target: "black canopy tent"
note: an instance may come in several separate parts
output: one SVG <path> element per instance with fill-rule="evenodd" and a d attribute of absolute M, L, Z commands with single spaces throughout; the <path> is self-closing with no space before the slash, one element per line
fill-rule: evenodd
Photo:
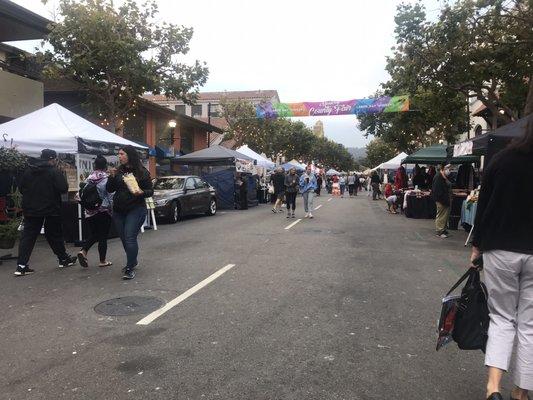
<path fill-rule="evenodd" d="M 528 122 L 533 124 L 533 114 L 513 122 L 505 125 L 495 130 L 462 142 L 453 146 L 449 146 L 447 150 L 449 155 L 466 155 L 470 154 L 480 156 L 485 155 L 485 166 L 492 157 L 492 156 L 504 148 L 514 139 L 524 135 Z"/>
<path fill-rule="evenodd" d="M 402 160 L 402 164 L 427 164 L 431 165 L 442 164 L 460 164 L 478 162 L 480 157 L 471 155 L 456 157 L 448 157 L 446 145 L 442 144 L 437 144 L 421 149 L 405 158 Z"/>
<path fill-rule="evenodd" d="M 181 172 L 200 176 L 204 179 L 217 190 L 217 197 L 219 208 L 233 208 L 235 203 L 235 179 L 237 171 L 237 163 L 242 162 L 255 164 L 254 159 L 234 150 L 216 145 L 191 153 L 177 157 L 171 161 L 173 165 L 181 166 Z M 257 205 L 257 197 L 255 179 L 247 179 L 248 189 L 248 205 Z M 249 173 L 241 172 L 242 175 L 252 175 Z"/>

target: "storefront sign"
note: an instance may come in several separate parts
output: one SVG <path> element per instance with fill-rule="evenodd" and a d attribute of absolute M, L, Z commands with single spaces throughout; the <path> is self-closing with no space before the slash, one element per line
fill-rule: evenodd
<path fill-rule="evenodd" d="M 262 103 L 256 106 L 256 117 L 261 118 L 293 117 L 316 116 L 332 116 L 341 115 L 378 113 L 399 112 L 409 111 L 409 96 L 398 96 L 390 97 L 386 96 L 373 99 L 356 99 L 344 101 L 309 102 L 295 103 L 272 103 L 270 102 Z"/>

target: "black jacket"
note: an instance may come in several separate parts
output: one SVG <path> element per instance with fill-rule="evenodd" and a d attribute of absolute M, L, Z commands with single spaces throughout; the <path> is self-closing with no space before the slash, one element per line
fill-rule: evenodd
<path fill-rule="evenodd" d="M 285 191 L 285 175 L 284 173 L 280 173 L 276 172 L 272 177 L 272 181 L 274 188 L 274 193 L 277 194 L 284 193 Z"/>
<path fill-rule="evenodd" d="M 292 175 L 288 173 L 285 177 L 284 184 L 286 189 L 285 189 L 287 193 L 297 193 L 299 188 L 299 178 L 297 174 Z"/>
<path fill-rule="evenodd" d="M 68 192 L 68 184 L 66 179 L 62 172 L 56 167 L 49 164 L 48 161 L 37 159 L 29 159 L 29 166 L 22 176 L 19 185 L 19 190 L 23 196 L 22 201 L 23 215 L 31 217 L 59 216 L 61 209 L 61 195 Z"/>
<path fill-rule="evenodd" d="M 381 179 L 378 174 L 372 174 L 371 179 L 371 183 L 375 183 L 380 184 L 382 183 Z"/>
<path fill-rule="evenodd" d="M 432 196 L 433 200 L 442 204 L 445 206 L 450 206 L 451 194 L 451 186 L 449 182 L 444 178 L 440 172 L 438 172 L 433 181 L 432 188 Z"/>
<path fill-rule="evenodd" d="M 153 196 L 153 188 L 151 178 L 149 172 L 144 168 L 142 168 L 141 175 L 140 177 L 136 177 L 139 187 L 145 193 L 141 196 L 136 196 L 131 193 L 123 179 L 124 174 L 132 172 L 124 167 L 120 167 L 115 176 L 113 177 L 110 176 L 106 185 L 106 190 L 111 193 L 114 192 L 113 203 L 113 210 L 122 213 L 126 213 L 139 206 L 145 207 L 145 198 Z"/>
<path fill-rule="evenodd" d="M 484 172 L 473 231 L 473 244 L 483 251 L 496 250 L 503 250 L 527 254 L 533 254 L 533 209 L 532 205 L 533 197 L 533 155 L 523 153 L 510 149 L 506 149 L 494 156 Z"/>

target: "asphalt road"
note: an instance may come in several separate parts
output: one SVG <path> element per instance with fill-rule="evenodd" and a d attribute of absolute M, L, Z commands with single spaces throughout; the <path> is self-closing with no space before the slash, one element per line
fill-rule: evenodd
<path fill-rule="evenodd" d="M 15 279 L 13 261 L 0 266 L 0 399 L 370 399 L 484 399 L 483 353 L 459 351 L 453 344 L 436 353 L 436 327 L 441 297 L 463 272 L 469 251 L 463 247 L 465 232 L 457 231 L 447 241 L 434 237 L 432 221 L 410 219 L 386 213 L 384 202 L 373 202 L 367 197 L 333 199 L 323 196 L 316 199 L 315 206 L 320 206 L 313 220 L 303 220 L 287 230 L 291 221 L 264 205 L 244 211 L 230 211 L 211 217 L 190 218 L 175 225 L 161 225 L 158 232 L 148 231 L 141 238 L 140 267 L 135 281 L 122 281 L 120 270 L 124 258 L 119 241 L 112 239 L 108 258 L 116 264 L 108 269 L 72 267 L 61 271 L 44 242 L 38 244 L 31 261 L 36 274 Z M 154 297 L 169 302 L 229 264 L 235 266 L 149 324 L 136 324 L 150 312 L 127 316 L 104 316 L 93 311 L 98 303 L 124 296 Z M 88 256 L 93 263 L 97 260 L 95 248 Z M 302 205 L 299 199 L 297 214 L 302 215 Z"/>

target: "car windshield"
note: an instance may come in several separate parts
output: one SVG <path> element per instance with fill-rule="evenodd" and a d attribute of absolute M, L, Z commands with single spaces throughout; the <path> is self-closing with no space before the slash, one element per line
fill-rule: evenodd
<path fill-rule="evenodd" d="M 184 184 L 185 179 L 183 178 L 158 178 L 155 183 L 154 188 L 156 190 L 163 190 L 182 189 Z"/>

